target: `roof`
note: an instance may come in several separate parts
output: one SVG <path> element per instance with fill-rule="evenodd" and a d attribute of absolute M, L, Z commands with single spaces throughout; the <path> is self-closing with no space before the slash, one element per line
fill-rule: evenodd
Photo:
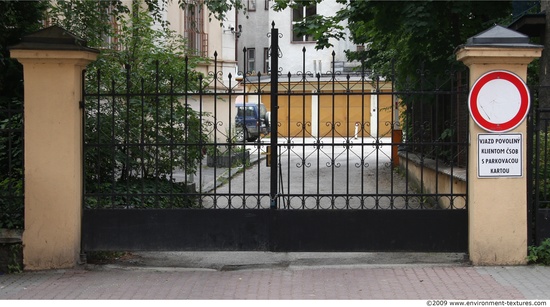
<path fill-rule="evenodd" d="M 519 47 L 532 47 L 536 45 L 531 44 L 528 36 L 519 32 L 504 27 L 499 25 L 496 25 L 472 37 L 468 38 L 466 45 L 485 46 L 496 46 Z"/>
<path fill-rule="evenodd" d="M 22 38 L 20 43 L 9 47 L 9 49 L 36 50 L 69 50 L 99 52 L 98 50 L 87 47 L 87 41 L 56 25 L 43 29 L 25 36 Z"/>
<path fill-rule="evenodd" d="M 539 12 L 541 13 L 527 14 L 523 15 L 517 19 L 508 26 L 509 29 L 520 32 L 530 37 L 541 37 L 544 31 L 546 22 L 546 12 Z"/>

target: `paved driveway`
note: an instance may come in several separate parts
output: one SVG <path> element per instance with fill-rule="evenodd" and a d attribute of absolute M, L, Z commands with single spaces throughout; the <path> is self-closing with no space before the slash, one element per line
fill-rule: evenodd
<path fill-rule="evenodd" d="M 393 170 L 391 162 L 391 139 L 383 138 L 377 147 L 373 138 L 351 139 L 347 145 L 345 138 L 323 139 L 318 144 L 314 138 L 305 139 L 300 138 L 288 142 L 286 138 L 279 140 L 280 144 L 279 167 L 277 171 L 279 202 L 279 208 L 300 209 L 350 209 L 373 208 L 401 208 L 408 207 L 417 208 L 419 204 L 418 197 L 411 195 L 416 193 L 402 175 Z M 270 139 L 263 139 L 264 145 L 247 145 L 253 161 L 259 162 L 246 169 L 216 169 L 220 176 L 212 183 L 204 183 L 202 187 L 211 191 L 203 199 L 203 205 L 207 208 L 269 208 L 270 202 L 269 196 L 271 169 L 266 166 L 266 149 Z M 212 169 L 203 168 L 203 174 L 215 171 Z M 396 194 L 409 195 L 401 197 L 391 196 Z"/>

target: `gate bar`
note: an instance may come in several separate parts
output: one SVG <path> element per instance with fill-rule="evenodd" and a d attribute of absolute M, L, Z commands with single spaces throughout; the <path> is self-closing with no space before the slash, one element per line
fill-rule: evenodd
<path fill-rule="evenodd" d="M 270 83 L 271 93 L 271 120 L 270 155 L 269 157 L 270 161 L 270 209 L 277 209 L 278 171 L 278 151 L 277 147 L 278 125 L 278 52 L 279 48 L 278 43 L 278 30 L 275 26 L 275 22 L 272 22 L 271 37 L 271 50 L 270 54 L 271 58 L 271 79 Z"/>

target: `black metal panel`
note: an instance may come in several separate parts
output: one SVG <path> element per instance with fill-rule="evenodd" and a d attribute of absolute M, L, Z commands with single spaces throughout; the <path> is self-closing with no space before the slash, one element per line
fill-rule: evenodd
<path fill-rule="evenodd" d="M 141 251 L 145 250 L 160 251 L 195 250 L 221 250 L 225 251 L 248 250 L 267 250 L 267 244 L 269 220 L 268 210 L 196 210 L 178 209 L 174 210 L 166 209 L 144 210 L 84 210 L 82 243 L 84 251 Z"/>
<path fill-rule="evenodd" d="M 123 250 L 128 251 L 151 250 L 194 250 L 253 251 L 294 252 L 307 251 L 325 252 L 408 251 L 437 252 L 466 252 L 468 235 L 467 222 L 467 210 L 188 210 L 85 210 L 83 220 L 83 251 Z"/>
<path fill-rule="evenodd" d="M 369 251 L 458 252 L 467 252 L 468 235 L 467 210 L 312 210 L 288 211 L 278 210 L 273 224 L 274 230 L 273 234 L 276 245 L 273 251 L 325 251 L 329 252 L 344 251 L 356 252 Z"/>

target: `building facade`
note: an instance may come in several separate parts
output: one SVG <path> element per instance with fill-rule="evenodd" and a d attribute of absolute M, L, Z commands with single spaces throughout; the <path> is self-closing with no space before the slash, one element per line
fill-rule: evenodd
<path fill-rule="evenodd" d="M 235 23 L 227 22 L 226 29 L 234 27 L 243 31 L 233 35 L 237 43 L 238 59 L 238 69 L 245 74 L 267 74 L 270 70 L 268 56 L 270 41 L 269 35 L 273 22 L 282 36 L 278 44 L 284 60 L 279 63 L 282 74 L 302 72 L 325 73 L 332 71 L 338 72 L 351 71 L 353 67 L 357 67 L 360 63 L 351 63 L 346 60 L 345 50 L 355 51 L 358 47 L 350 41 L 330 39 L 334 47 L 330 49 L 315 50 L 316 41 L 309 36 L 298 36 L 294 31 L 294 24 L 300 21 L 306 16 L 317 14 L 327 16 L 334 14 L 342 6 L 333 0 L 325 1 L 310 7 L 303 7 L 296 9 L 289 8 L 278 12 L 273 10 L 273 1 L 267 0 L 245 0 L 248 8 L 243 12 L 239 12 L 235 19 Z M 301 58 L 305 56 L 307 61 L 303 62 Z M 335 57 L 333 62 L 332 54 L 334 50 Z M 305 55 L 301 50 L 306 49 Z"/>

